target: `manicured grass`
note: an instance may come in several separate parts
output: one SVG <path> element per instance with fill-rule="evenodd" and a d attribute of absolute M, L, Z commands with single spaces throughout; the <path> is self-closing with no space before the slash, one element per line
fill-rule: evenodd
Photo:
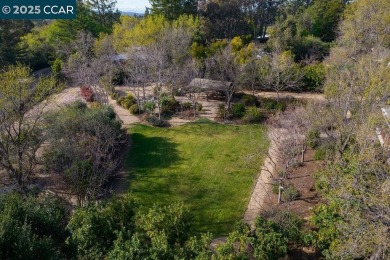
<path fill-rule="evenodd" d="M 149 207 L 155 203 L 168 204 L 178 201 L 183 201 L 190 211 L 193 218 L 193 233 L 204 232 L 211 232 L 215 235 L 225 235 L 232 230 L 234 224 L 242 218 L 253 186 L 260 169 L 264 152 L 268 146 L 265 128 L 258 125 L 232 126 L 203 121 L 172 128 L 158 128 L 141 125 L 134 126 L 130 131 L 132 135 L 132 147 L 126 159 L 126 166 L 130 173 L 130 191 L 139 201 L 142 206 Z"/>

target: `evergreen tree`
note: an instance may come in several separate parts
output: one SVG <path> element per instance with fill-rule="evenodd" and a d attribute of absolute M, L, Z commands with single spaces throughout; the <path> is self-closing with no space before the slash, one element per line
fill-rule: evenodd
<path fill-rule="evenodd" d="M 150 11 L 150 14 L 155 15 L 164 15 L 167 19 L 171 21 L 177 19 L 180 15 L 187 14 L 196 14 L 197 8 L 197 1 L 195 0 L 150 0 L 151 7 L 149 11 Z"/>

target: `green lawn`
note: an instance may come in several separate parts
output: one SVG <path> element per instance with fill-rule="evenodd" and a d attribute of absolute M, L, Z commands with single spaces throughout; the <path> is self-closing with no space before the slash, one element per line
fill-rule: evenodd
<path fill-rule="evenodd" d="M 126 166 L 130 173 L 130 191 L 139 201 L 142 206 L 148 207 L 156 203 L 168 204 L 181 200 L 189 208 L 193 218 L 193 233 L 210 231 L 215 235 L 224 235 L 231 231 L 234 224 L 242 218 L 253 186 L 260 168 L 264 152 L 268 146 L 265 127 L 257 125 L 231 126 L 214 123 L 205 120 L 172 128 L 158 128 L 141 125 L 137 125 L 130 129 L 132 136 L 132 147 L 126 159 Z"/>

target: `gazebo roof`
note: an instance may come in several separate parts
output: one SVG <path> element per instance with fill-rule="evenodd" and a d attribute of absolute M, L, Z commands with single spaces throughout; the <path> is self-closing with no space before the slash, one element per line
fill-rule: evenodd
<path fill-rule="evenodd" d="M 226 81 L 222 81 L 206 79 L 198 78 L 194 78 L 186 88 L 189 89 L 197 89 L 200 91 L 225 91 L 227 87 L 229 87 L 232 83 L 233 82 Z"/>

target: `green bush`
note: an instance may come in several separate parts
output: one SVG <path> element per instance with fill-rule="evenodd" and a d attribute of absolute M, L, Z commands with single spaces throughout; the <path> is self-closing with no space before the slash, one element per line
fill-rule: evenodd
<path fill-rule="evenodd" d="M 299 216 L 294 213 L 288 211 L 284 211 L 283 210 L 279 211 L 276 211 L 275 215 L 271 219 L 278 224 L 281 229 L 282 232 L 289 242 L 290 243 L 300 244 L 303 240 L 302 227 L 303 223 L 303 219 Z"/>
<path fill-rule="evenodd" d="M 320 132 L 317 130 L 310 130 L 307 136 L 307 145 L 311 148 L 313 149 L 319 146 L 320 142 Z"/>
<path fill-rule="evenodd" d="M 311 36 L 306 36 L 308 37 L 302 37 L 292 42 L 292 50 L 294 54 L 295 58 L 296 61 L 300 61 L 305 59 L 309 55 L 316 58 L 318 60 L 323 60 L 329 53 L 330 48 L 330 44 L 322 41 L 320 38 L 315 37 Z"/>
<path fill-rule="evenodd" d="M 203 107 L 204 106 L 200 103 L 197 103 L 197 111 L 200 112 L 202 111 Z"/>
<path fill-rule="evenodd" d="M 256 106 L 252 106 L 247 109 L 243 117 L 243 121 L 246 123 L 258 123 L 260 122 L 262 118 L 262 114 Z"/>
<path fill-rule="evenodd" d="M 182 107 L 183 111 L 190 110 L 192 106 L 192 103 L 190 102 L 184 102 L 183 104 L 182 102 Z"/>
<path fill-rule="evenodd" d="M 325 69 L 324 64 L 320 63 L 318 64 L 312 64 L 304 67 L 303 70 L 303 75 L 302 84 L 303 82 L 302 88 L 303 90 L 312 91 L 320 91 L 322 88 L 325 78 Z"/>
<path fill-rule="evenodd" d="M 91 102 L 89 105 L 90 108 L 93 109 L 100 109 L 104 106 L 98 102 L 94 101 L 96 102 Z"/>
<path fill-rule="evenodd" d="M 129 76 L 125 74 L 127 73 L 122 69 L 117 67 L 117 68 L 114 72 L 112 79 L 112 84 L 115 85 L 123 85 L 125 82 L 126 77 L 128 77 Z"/>
<path fill-rule="evenodd" d="M 57 58 L 56 58 L 51 67 L 52 71 L 52 74 L 57 83 L 64 80 L 65 78 L 64 74 L 62 72 L 63 63 L 61 59 Z"/>
<path fill-rule="evenodd" d="M 275 109 L 278 103 L 276 100 L 272 99 L 263 99 L 262 102 L 262 107 L 268 111 L 270 111 Z"/>
<path fill-rule="evenodd" d="M 180 106 L 180 103 L 173 98 L 171 97 L 163 97 L 161 101 L 161 109 L 163 114 L 173 114 L 177 111 Z"/>
<path fill-rule="evenodd" d="M 291 184 L 289 185 L 287 185 L 282 192 L 282 196 L 281 196 L 283 201 L 285 201 L 289 202 L 293 201 L 298 198 L 300 194 L 298 190 Z"/>
<path fill-rule="evenodd" d="M 279 192 L 279 183 L 275 182 L 273 183 L 272 184 L 272 193 L 274 194 L 278 194 Z"/>
<path fill-rule="evenodd" d="M 246 109 L 244 104 L 242 103 L 236 103 L 231 106 L 231 112 L 233 117 L 236 118 L 240 118 L 244 116 Z"/>
<path fill-rule="evenodd" d="M 220 104 L 218 105 L 217 116 L 218 118 L 225 119 L 226 115 L 226 113 L 225 104 Z"/>
<path fill-rule="evenodd" d="M 144 103 L 143 102 L 142 108 L 143 106 L 143 110 L 150 114 L 151 113 L 153 112 L 155 107 L 155 103 L 152 101 L 148 101 Z"/>
<path fill-rule="evenodd" d="M 38 197 L 23 196 L 14 193 L 3 194 L 0 198 L 0 259 L 62 259 L 66 258 L 60 253 L 61 247 L 65 242 L 66 236 L 66 220 L 68 216 L 64 203 L 59 199 L 51 195 L 42 195 Z"/>
<path fill-rule="evenodd" d="M 117 104 L 123 107 L 123 108 L 128 109 L 134 104 L 136 104 L 136 98 L 131 94 L 126 95 L 128 96 L 118 98 L 117 100 Z"/>
<path fill-rule="evenodd" d="M 138 104 L 133 104 L 129 109 L 130 113 L 136 115 L 136 114 L 140 114 L 141 111 L 140 110 Z"/>
<path fill-rule="evenodd" d="M 243 94 L 242 98 L 242 102 L 246 105 L 244 106 L 259 106 L 260 103 L 259 102 L 256 96 L 245 94 Z"/>
<path fill-rule="evenodd" d="M 118 93 L 114 91 L 114 92 L 111 93 L 110 97 L 114 100 L 120 99 L 118 98 L 120 97 Z"/>
<path fill-rule="evenodd" d="M 314 157 L 315 160 L 322 160 L 326 159 L 326 157 L 327 153 L 325 148 L 323 147 L 319 147 L 319 148 L 315 150 Z"/>
<path fill-rule="evenodd" d="M 283 233 L 280 226 L 276 223 L 270 220 L 268 220 L 262 217 L 258 217 L 255 223 L 255 227 L 254 250 L 254 255 L 256 259 L 279 259 L 283 257 L 287 254 L 287 248 L 288 240 Z"/>
<path fill-rule="evenodd" d="M 285 110 L 287 106 L 286 103 L 281 102 L 277 102 L 276 107 L 275 105 L 275 110 L 279 111 L 283 111 Z"/>
<path fill-rule="evenodd" d="M 160 119 L 154 116 L 150 116 L 146 118 L 146 121 L 153 126 L 158 127 L 169 127 L 170 125 L 168 121 Z"/>

